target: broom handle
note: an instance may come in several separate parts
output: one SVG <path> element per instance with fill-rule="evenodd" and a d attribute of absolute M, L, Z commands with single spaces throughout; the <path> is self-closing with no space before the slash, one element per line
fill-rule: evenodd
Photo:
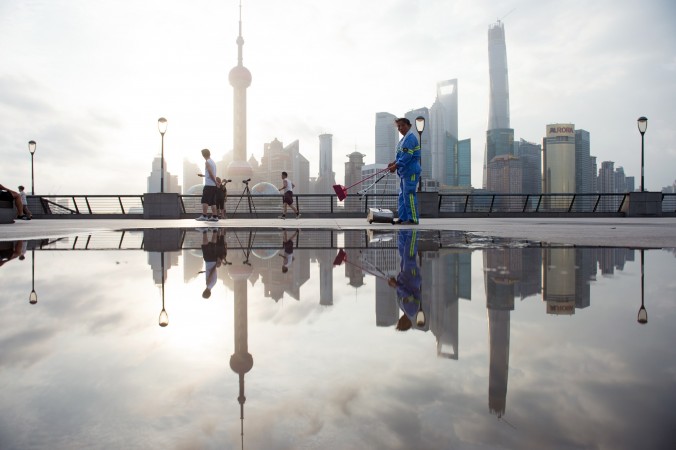
<path fill-rule="evenodd" d="M 389 170 L 389 168 L 385 168 L 368 176 L 365 178 L 345 188 L 345 190 L 349 189 L 357 185 L 358 184 L 362 183 L 367 180 L 387 170 Z"/>

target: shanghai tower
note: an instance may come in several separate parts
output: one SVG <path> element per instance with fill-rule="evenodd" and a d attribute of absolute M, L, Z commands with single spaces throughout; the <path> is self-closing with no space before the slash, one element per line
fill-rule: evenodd
<path fill-rule="evenodd" d="M 504 24 L 499 21 L 489 26 L 488 35 L 489 81 L 490 85 L 489 96 L 489 112 L 486 145 L 483 170 L 483 187 L 487 188 L 487 169 L 493 158 L 497 156 L 513 154 L 513 140 L 514 133 L 510 126 L 509 97 L 509 89 L 506 46 Z"/>

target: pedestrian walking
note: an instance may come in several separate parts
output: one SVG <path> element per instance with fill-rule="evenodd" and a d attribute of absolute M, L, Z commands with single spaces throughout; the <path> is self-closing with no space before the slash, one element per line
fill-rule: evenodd
<path fill-rule="evenodd" d="M 293 189 L 295 186 L 292 181 L 288 177 L 287 171 L 283 171 L 281 175 L 282 181 L 282 186 L 278 189 L 283 195 L 283 211 L 279 218 L 284 219 L 286 218 L 287 207 L 290 207 L 295 213 L 297 219 L 300 218 L 300 214 L 298 208 L 293 205 Z"/>

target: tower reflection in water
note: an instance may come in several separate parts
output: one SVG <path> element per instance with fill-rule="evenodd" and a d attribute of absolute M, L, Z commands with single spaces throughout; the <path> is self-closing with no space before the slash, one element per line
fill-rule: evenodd
<path fill-rule="evenodd" d="M 345 264 L 344 273 L 349 285 L 356 289 L 374 282 L 375 327 L 395 327 L 402 315 L 408 315 L 415 329 L 433 334 L 438 357 L 456 360 L 460 358 L 459 325 L 461 300 L 472 301 L 472 255 L 477 249 L 467 245 L 469 236 L 459 232 L 391 231 L 378 234 L 361 231 L 301 230 L 294 241 L 294 264 L 285 274 L 279 256 L 283 243 L 283 231 L 275 230 L 252 231 L 232 229 L 228 231 L 226 239 L 232 261 L 220 267 L 219 280 L 234 293 L 234 351 L 230 359 L 230 368 L 239 376 L 239 402 L 242 438 L 244 433 L 245 375 L 253 368 L 253 358 L 248 349 L 248 281 L 253 287 L 259 280 L 263 286 L 256 289 L 276 302 L 287 296 L 301 302 L 301 288 L 310 278 L 311 261 L 319 268 L 318 296 L 311 295 L 326 309 L 334 304 L 333 279 L 339 271 L 334 268 L 336 251 L 340 249 L 351 264 Z M 514 247 L 511 242 L 502 243 L 494 240 L 478 249 L 482 254 L 488 328 L 489 357 L 488 378 L 488 410 L 500 418 L 506 413 L 510 344 L 510 322 L 517 300 L 540 296 L 544 306 L 543 312 L 550 315 L 573 315 L 577 311 L 591 306 L 591 286 L 600 272 L 601 276 L 609 276 L 622 269 L 627 261 L 634 261 L 634 250 L 618 248 L 543 247 L 532 245 Z M 163 289 L 159 325 L 163 327 L 169 324 L 164 291 L 168 270 L 179 263 L 179 254 L 183 256 L 182 262 L 186 282 L 195 277 L 202 265 L 200 250 L 201 232 L 192 230 L 144 230 L 141 248 L 148 252 L 148 261 L 153 271 L 153 281 Z M 412 269 L 419 278 L 420 293 L 402 293 L 388 283 L 388 279 L 397 278 L 405 269 Z M 39 274 L 35 270 L 36 251 L 48 251 L 69 241 L 43 244 L 39 241 L 29 241 L 26 248 L 31 250 L 31 286 L 34 291 Z M 640 324 L 648 323 L 644 301 L 644 281 L 643 250 L 641 250 L 641 304 L 637 319 Z M 417 321 L 418 310 L 423 311 L 424 321 Z M 72 250 L 88 250 L 75 246 L 77 238 L 72 243 Z"/>

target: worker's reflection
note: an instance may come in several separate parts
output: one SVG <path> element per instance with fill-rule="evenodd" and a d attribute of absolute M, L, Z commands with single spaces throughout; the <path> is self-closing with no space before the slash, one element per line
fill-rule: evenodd
<path fill-rule="evenodd" d="M 417 329 L 426 329 L 426 319 L 423 307 L 421 293 L 421 276 L 417 261 L 417 230 L 407 229 L 398 231 L 398 249 L 400 257 L 400 271 L 396 278 L 392 277 L 387 281 L 389 285 L 396 288 L 398 301 L 399 306 L 403 313 L 397 323 L 396 329 L 400 331 L 405 331 L 413 327 L 413 323 Z"/>

